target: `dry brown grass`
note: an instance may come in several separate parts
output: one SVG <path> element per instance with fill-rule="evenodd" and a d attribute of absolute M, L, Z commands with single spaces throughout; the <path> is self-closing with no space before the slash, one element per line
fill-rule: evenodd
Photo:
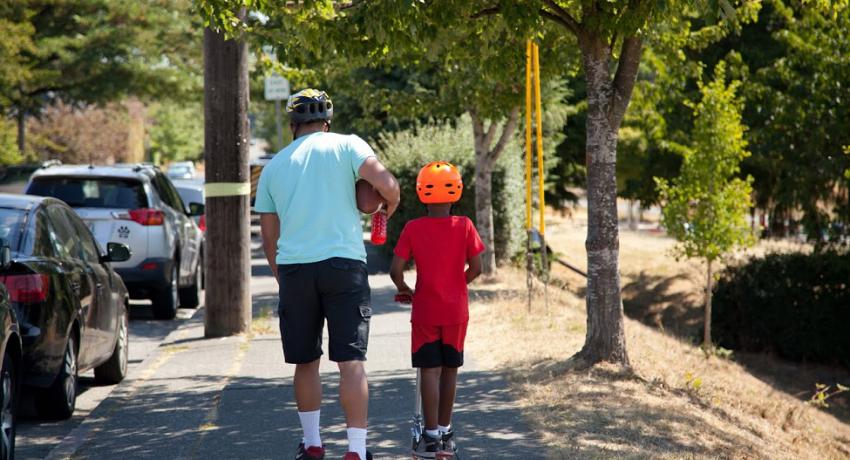
<path fill-rule="evenodd" d="M 630 373 L 606 364 L 581 371 L 568 359 L 582 347 L 585 331 L 584 299 L 573 292 L 581 292 L 585 281 L 563 270 L 555 274 L 566 289 L 550 288 L 550 313 L 545 314 L 538 290 L 531 315 L 526 311 L 524 271 L 503 269 L 498 283 L 478 284 L 472 287 L 472 319 L 468 347 L 482 366 L 507 371 L 526 415 L 547 446 L 551 459 L 630 458 L 806 458 L 817 459 L 850 458 L 850 414 L 845 410 L 849 398 L 842 398 L 830 413 L 802 402 L 811 395 L 815 379 L 840 379 L 823 383 L 847 382 L 850 377 L 848 370 L 798 366 L 762 356 L 735 357 L 735 361 L 709 356 L 683 338 L 649 326 L 653 321 L 626 319 L 627 342 L 633 369 Z M 621 242 L 623 285 L 635 283 L 634 290 L 646 296 L 647 313 L 660 312 L 662 322 L 670 305 L 692 302 L 692 307 L 682 307 L 684 316 L 701 301 L 701 295 L 687 291 L 697 289 L 698 271 L 668 256 L 672 241 L 660 236 L 625 232 Z M 584 231 L 577 225 L 558 220 L 547 232 L 554 248 L 575 265 L 584 265 Z M 641 287 L 641 274 L 663 277 Z M 668 319 L 673 323 L 682 319 L 672 314 Z"/>

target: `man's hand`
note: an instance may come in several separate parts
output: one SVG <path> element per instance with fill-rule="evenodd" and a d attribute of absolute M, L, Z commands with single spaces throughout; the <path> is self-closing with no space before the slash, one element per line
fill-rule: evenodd
<path fill-rule="evenodd" d="M 261 233 L 263 244 L 263 249 L 267 259 L 270 268 L 275 278 L 279 281 L 276 259 L 277 251 L 277 244 L 280 234 L 280 220 L 277 214 L 273 213 L 261 213 L 260 218 Z"/>
<path fill-rule="evenodd" d="M 359 169 L 359 175 L 373 186 L 385 200 L 386 204 L 387 218 L 391 217 L 398 207 L 400 200 L 400 188 L 396 179 L 375 156 L 366 159 Z"/>

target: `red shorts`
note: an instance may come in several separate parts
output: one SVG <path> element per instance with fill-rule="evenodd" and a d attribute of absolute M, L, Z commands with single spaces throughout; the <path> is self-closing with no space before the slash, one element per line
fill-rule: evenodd
<path fill-rule="evenodd" d="M 464 344 L 468 323 L 444 326 L 421 325 L 412 323 L 412 363 L 415 368 L 450 367 L 461 367 L 463 363 L 463 356 Z"/>

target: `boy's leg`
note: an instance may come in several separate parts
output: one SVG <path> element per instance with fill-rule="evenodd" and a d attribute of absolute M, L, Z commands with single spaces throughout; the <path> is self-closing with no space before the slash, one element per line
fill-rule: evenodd
<path fill-rule="evenodd" d="M 439 410 L 437 418 L 439 426 L 450 427 L 454 402 L 455 402 L 458 367 L 443 367 L 440 375 L 439 388 Z"/>
<path fill-rule="evenodd" d="M 423 416 L 426 430 L 431 431 L 437 430 L 438 424 L 438 416 L 441 400 L 441 373 L 442 369 L 439 367 L 421 368 L 421 392 Z"/>
<path fill-rule="evenodd" d="M 319 372 L 320 359 L 311 362 L 303 364 L 296 364 L 294 379 L 295 396 L 299 417 L 303 432 L 303 440 L 304 448 L 308 449 L 313 446 L 322 447 L 320 432 L 320 410 L 322 394 L 322 387 Z"/>

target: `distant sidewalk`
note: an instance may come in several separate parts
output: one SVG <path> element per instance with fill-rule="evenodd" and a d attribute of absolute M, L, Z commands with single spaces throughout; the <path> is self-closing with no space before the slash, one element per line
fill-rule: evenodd
<path fill-rule="evenodd" d="M 291 458 L 301 436 L 292 391 L 293 366 L 284 365 L 276 318 L 276 284 L 255 258 L 253 284 L 255 331 L 254 335 L 215 339 L 203 338 L 203 311 L 170 335 L 163 344 L 76 429 L 51 454 L 51 458 L 269 459 Z M 414 383 L 409 354 L 409 308 L 392 302 L 394 290 L 387 275 L 372 275 L 373 316 L 369 347 L 370 407 L 369 447 L 378 459 L 408 458 Z M 455 421 L 463 458 L 533 459 L 545 457 L 509 396 L 506 382 L 501 376 L 476 371 L 473 358 L 462 371 Z M 325 400 L 322 413 L 323 437 L 329 451 L 328 459 L 341 458 L 346 449 L 343 416 L 336 400 L 338 382 L 335 365 L 325 360 L 321 366 L 325 376 Z"/>

